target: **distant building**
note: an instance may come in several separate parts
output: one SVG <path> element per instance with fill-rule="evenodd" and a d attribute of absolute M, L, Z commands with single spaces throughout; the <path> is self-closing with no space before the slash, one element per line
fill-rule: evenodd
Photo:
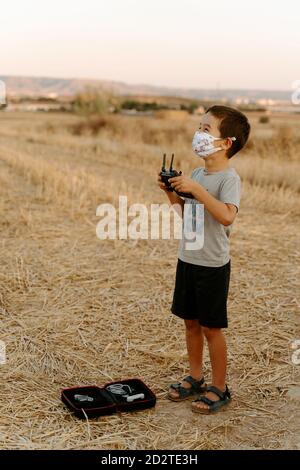
<path fill-rule="evenodd" d="M 235 100 L 235 104 L 238 105 L 248 105 L 250 103 L 250 99 L 245 97 L 237 97 Z"/>
<path fill-rule="evenodd" d="M 152 116 L 154 113 L 155 112 L 151 110 L 143 111 L 139 111 L 133 108 L 134 109 L 122 109 L 120 110 L 120 114 L 130 116 Z"/>
<path fill-rule="evenodd" d="M 69 105 L 64 105 L 57 103 L 58 104 L 38 103 L 14 103 L 12 104 L 10 103 L 3 109 L 7 112 L 18 111 L 26 111 L 35 112 L 42 111 L 46 112 L 53 111 L 67 111 L 71 110 L 71 106 Z"/>
<path fill-rule="evenodd" d="M 46 96 L 51 99 L 57 99 L 58 95 L 57 93 L 53 92 L 49 93 L 46 95 Z"/>
<path fill-rule="evenodd" d="M 276 101 L 271 99 L 259 99 L 258 101 L 257 99 L 257 104 L 261 105 L 262 106 L 274 106 L 276 103 Z"/>

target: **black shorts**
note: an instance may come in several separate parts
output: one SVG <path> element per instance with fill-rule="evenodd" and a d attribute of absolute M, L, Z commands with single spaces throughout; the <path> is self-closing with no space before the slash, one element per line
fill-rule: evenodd
<path fill-rule="evenodd" d="M 230 279 L 231 261 L 220 267 L 212 267 L 196 265 L 184 262 L 178 258 L 176 274 L 175 286 L 171 311 L 175 315 L 186 320 L 193 319 L 197 319 L 202 326 L 214 328 L 227 328 L 228 324 L 227 317 L 227 301 Z"/>

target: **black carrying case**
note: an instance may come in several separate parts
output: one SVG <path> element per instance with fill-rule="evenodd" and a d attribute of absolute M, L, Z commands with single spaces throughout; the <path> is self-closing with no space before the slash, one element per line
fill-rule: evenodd
<path fill-rule="evenodd" d="M 127 412 L 141 410 L 155 406 L 156 402 L 156 396 L 144 382 L 137 378 L 130 378 L 132 379 L 123 380 L 107 383 L 103 387 L 93 386 L 82 386 L 63 389 L 61 393 L 61 398 L 64 404 L 79 418 L 86 418 L 86 416 L 90 418 L 111 414 L 117 412 Z M 117 384 L 129 385 L 135 394 L 143 393 L 144 397 L 131 402 L 127 402 L 124 396 L 115 395 L 106 387 Z M 75 398 L 75 394 L 87 395 L 94 400 L 91 402 L 78 402 Z"/>

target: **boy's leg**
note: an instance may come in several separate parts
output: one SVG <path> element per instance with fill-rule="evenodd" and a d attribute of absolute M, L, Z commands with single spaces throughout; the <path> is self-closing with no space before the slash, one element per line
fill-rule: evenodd
<path fill-rule="evenodd" d="M 186 332 L 186 342 L 189 361 L 190 370 L 190 374 L 194 379 L 199 380 L 202 378 L 203 374 L 202 369 L 203 347 L 203 333 L 202 328 L 198 320 L 185 320 Z M 170 387 L 169 394 L 175 397 L 175 398 L 179 396 L 178 392 Z M 190 388 L 191 384 L 187 382 L 183 381 L 182 386 L 186 388 Z"/>
<path fill-rule="evenodd" d="M 225 391 L 226 387 L 226 379 L 227 357 L 227 350 L 225 337 L 223 333 L 221 328 L 212 328 L 202 327 L 203 331 L 208 343 L 209 352 L 212 370 L 212 385 L 221 390 L 221 391 Z M 218 396 L 212 392 L 206 392 L 204 395 L 208 398 L 214 401 L 219 400 Z M 197 403 L 197 408 L 208 408 L 208 405 L 201 401 Z"/>

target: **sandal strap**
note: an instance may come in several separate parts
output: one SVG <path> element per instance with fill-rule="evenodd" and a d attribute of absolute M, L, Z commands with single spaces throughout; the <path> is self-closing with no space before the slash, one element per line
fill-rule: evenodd
<path fill-rule="evenodd" d="M 215 402 L 207 397 L 203 395 L 203 396 L 200 397 L 195 400 L 195 401 L 199 402 L 203 402 L 209 406 L 213 405 Z"/>
<path fill-rule="evenodd" d="M 226 384 L 226 388 L 224 392 L 221 391 L 221 390 L 214 386 L 211 386 L 207 387 L 207 392 L 212 392 L 218 396 L 220 400 L 224 400 L 226 397 L 230 398 L 230 393 Z"/>
<path fill-rule="evenodd" d="M 198 391 L 199 387 L 204 383 L 204 377 L 203 377 L 199 380 L 194 379 L 193 377 L 189 375 L 190 376 L 186 376 L 183 380 L 189 383 L 194 390 Z"/>
<path fill-rule="evenodd" d="M 182 383 L 174 383 L 176 384 L 171 384 L 170 387 L 175 390 L 179 395 L 180 398 L 183 399 L 194 394 L 195 394 L 193 387 L 187 388 L 184 387 L 180 384 Z"/>
<path fill-rule="evenodd" d="M 175 389 L 177 392 L 180 387 L 181 389 L 181 384 L 179 383 L 173 383 L 175 384 L 171 384 L 170 387 L 171 388 Z"/>
<path fill-rule="evenodd" d="M 179 394 L 180 398 L 184 398 L 191 395 L 201 393 L 205 390 L 205 387 L 203 386 L 204 382 L 205 384 L 204 377 L 203 378 L 199 380 L 195 380 L 192 376 L 188 376 L 183 379 L 183 380 L 189 383 L 190 383 L 191 387 L 187 388 L 183 387 L 182 383 L 174 383 L 169 386 L 173 389 Z"/>

